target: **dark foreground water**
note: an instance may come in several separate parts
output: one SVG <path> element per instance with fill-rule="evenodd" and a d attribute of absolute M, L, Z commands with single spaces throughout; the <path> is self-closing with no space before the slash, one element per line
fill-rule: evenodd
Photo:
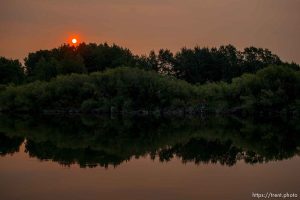
<path fill-rule="evenodd" d="M 94 199 L 258 199 L 252 197 L 253 193 L 291 193 L 298 194 L 298 200 L 300 193 L 300 120 L 283 118 L 264 119 L 260 118 L 250 119 L 243 119 L 231 117 L 185 118 L 177 118 L 169 119 L 137 117 L 123 119 L 118 118 L 87 116 L 60 117 L 56 116 L 30 117 L 16 117 L 0 116 L 0 199 L 38 199 L 81 199 L 85 200 Z"/>

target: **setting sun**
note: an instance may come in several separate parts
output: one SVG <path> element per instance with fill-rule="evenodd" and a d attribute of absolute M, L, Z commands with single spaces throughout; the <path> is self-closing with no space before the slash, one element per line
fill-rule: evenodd
<path fill-rule="evenodd" d="M 73 44 L 76 44 L 77 43 L 77 39 L 75 38 L 73 38 L 72 41 Z"/>
<path fill-rule="evenodd" d="M 77 34 L 71 33 L 72 34 L 67 34 L 69 35 L 67 39 L 67 43 L 72 46 L 78 46 L 80 42 L 81 40 L 82 42 L 82 38 L 81 36 Z"/>
<path fill-rule="evenodd" d="M 194 200 L 203 199 L 247 199 L 300 200 L 300 25 L 300 0 L 151 0 L 43 0 L 0 0 L 0 75 L 0 200 L 29 199 L 84 199 L 95 200 L 109 198 L 113 200 L 142 198 L 148 200 L 169 198 Z"/>

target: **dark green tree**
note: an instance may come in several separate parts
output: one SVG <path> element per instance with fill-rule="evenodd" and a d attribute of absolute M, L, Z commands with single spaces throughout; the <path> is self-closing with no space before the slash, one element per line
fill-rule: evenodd
<path fill-rule="evenodd" d="M 48 62 L 43 56 L 37 63 L 32 73 L 33 76 L 31 78 L 34 80 L 44 80 L 48 81 L 52 78 L 57 76 L 58 70 L 59 69 L 61 68 L 60 63 L 54 58 L 50 58 L 50 59 Z"/>
<path fill-rule="evenodd" d="M 23 82 L 24 78 L 24 72 L 23 68 L 21 64 L 18 60 L 7 59 L 3 57 L 0 57 L 0 84 L 6 84 L 10 83 L 19 84 Z"/>
<path fill-rule="evenodd" d="M 243 58 L 242 65 L 242 73 L 254 73 L 260 69 L 270 65 L 278 65 L 282 64 L 282 62 L 279 57 L 267 49 L 258 48 L 254 47 L 248 47 L 247 49 L 246 47 L 242 53 Z"/>

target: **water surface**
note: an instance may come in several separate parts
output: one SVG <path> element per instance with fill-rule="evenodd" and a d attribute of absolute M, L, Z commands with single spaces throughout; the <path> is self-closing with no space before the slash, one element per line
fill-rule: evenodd
<path fill-rule="evenodd" d="M 1 116 L 0 129 L 0 199 L 251 199 L 252 192 L 291 192 L 299 194 L 300 176 L 298 172 L 300 165 L 300 148 L 299 122 L 294 119 L 242 119 L 233 117 L 185 118 L 168 119 L 140 117 L 126 118 L 115 118 L 88 116 L 59 117 L 55 116 L 31 117 L 15 117 Z"/>

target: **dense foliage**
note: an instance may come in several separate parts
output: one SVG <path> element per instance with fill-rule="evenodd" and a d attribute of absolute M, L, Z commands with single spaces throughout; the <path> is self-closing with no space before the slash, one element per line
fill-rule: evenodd
<path fill-rule="evenodd" d="M 106 43 L 98 45 L 96 44 L 90 44 L 81 43 L 77 47 L 66 45 L 50 50 L 40 50 L 34 53 L 29 53 L 28 57 L 25 58 L 25 63 L 27 76 L 29 81 L 38 80 L 49 80 L 54 77 L 58 75 L 74 73 L 89 73 L 98 71 L 102 71 L 108 68 L 113 68 L 124 65 L 132 65 L 134 62 L 134 55 L 127 49 L 114 45 L 110 46 Z"/>
<path fill-rule="evenodd" d="M 24 78 L 24 74 L 23 69 L 21 64 L 18 60 L 14 60 L 3 58 L 5 57 L 0 57 L 0 85 L 2 84 L 4 85 L 9 83 L 13 83 L 18 84 L 22 83 L 22 82 Z"/>
<path fill-rule="evenodd" d="M 258 71 L 256 74 L 245 74 L 240 77 L 233 79 L 232 83 L 230 84 L 222 82 L 218 83 L 211 83 L 199 86 L 199 95 L 205 97 L 209 109 L 216 111 L 243 112 L 241 111 L 252 112 L 279 112 L 283 111 L 288 112 L 300 112 L 300 72 L 292 69 L 286 66 L 271 66 Z"/>
<path fill-rule="evenodd" d="M 278 56 L 273 54 L 267 49 L 257 48 L 253 47 L 245 48 L 243 52 L 239 51 L 232 45 L 229 45 L 218 48 L 204 48 L 196 47 L 192 49 L 187 48 L 183 48 L 174 55 L 168 50 L 162 48 L 156 56 L 155 52 L 150 52 L 149 56 L 142 59 L 141 65 L 159 72 L 164 73 L 171 74 L 190 83 L 200 83 L 222 81 L 230 82 L 232 78 L 237 77 L 244 73 L 254 73 L 258 70 L 268 66 L 269 65 L 278 65 L 283 63 Z"/>
<path fill-rule="evenodd" d="M 100 44 L 87 44 L 83 43 L 76 46 L 65 45 L 49 50 L 41 50 L 29 54 L 25 59 L 25 67 L 19 61 L 0 58 L 0 107 L 1 111 L 36 112 L 46 111 L 91 112 L 116 112 L 139 111 L 188 113 L 207 112 L 287 112 L 292 113 L 299 112 L 299 80 L 300 66 L 294 63 L 283 63 L 278 56 L 266 49 L 252 47 L 246 48 L 242 51 L 237 50 L 233 45 L 222 46 L 218 48 L 183 48 L 174 55 L 170 50 L 162 49 L 157 54 L 152 50 L 148 56 L 137 56 L 131 53 L 130 50 L 116 45 Z"/>
<path fill-rule="evenodd" d="M 56 76 L 74 73 L 90 73 L 123 66 L 137 67 L 142 69 L 155 71 L 161 74 L 165 74 L 170 75 L 193 84 L 202 84 L 208 82 L 217 82 L 221 81 L 230 82 L 234 77 L 238 77 L 245 73 L 253 73 L 270 65 L 285 65 L 299 71 L 299 66 L 294 63 L 285 63 L 276 55 L 267 49 L 251 47 L 246 48 L 242 51 L 237 50 L 233 45 L 222 46 L 218 48 L 203 48 L 199 47 L 191 48 L 183 48 L 179 51 L 174 53 L 167 49 L 160 49 L 156 54 L 153 50 L 148 55 L 138 56 L 133 54 L 130 50 L 114 44 L 112 46 L 105 43 L 99 45 L 92 43 L 88 44 L 82 43 L 77 46 L 64 45 L 50 50 L 40 50 L 29 54 L 25 59 L 24 71 L 20 71 L 22 75 L 26 77 L 26 82 L 31 82 L 37 80 L 44 80 L 48 81 Z M 3 83 L 16 82 L 13 80 L 7 80 Z"/>
<path fill-rule="evenodd" d="M 73 74 L 65 76 L 60 76 L 48 82 L 44 82 L 38 81 L 20 86 L 10 86 L 0 93 L 0 108 L 4 111 L 41 112 L 41 111 L 72 112 L 116 112 L 149 111 L 162 113 L 167 112 L 195 113 L 200 112 L 271 112 L 299 112 L 300 104 L 300 72 L 285 66 L 271 66 L 258 71 L 256 74 L 245 74 L 238 78 L 233 79 L 232 83 L 210 83 L 199 86 L 195 86 L 181 80 L 168 76 L 160 75 L 154 72 L 146 71 L 135 68 L 131 68 L 123 67 L 90 74 Z"/>
<path fill-rule="evenodd" d="M 74 110 L 108 112 L 116 112 L 138 110 L 157 110 L 162 111 L 173 106 L 180 107 L 184 107 L 189 105 L 196 95 L 196 91 L 195 87 L 183 81 L 177 80 L 170 77 L 166 77 L 159 75 L 154 72 L 147 72 L 142 70 L 126 68 L 125 67 L 106 71 L 93 73 L 89 75 L 84 75 L 74 74 L 66 76 L 61 76 L 49 82 L 42 82 L 38 81 L 17 87 L 10 86 L 0 94 L 0 106 L 2 110 L 15 111 L 25 111 L 38 112 L 44 110 L 60 110 L 69 111 Z"/>

